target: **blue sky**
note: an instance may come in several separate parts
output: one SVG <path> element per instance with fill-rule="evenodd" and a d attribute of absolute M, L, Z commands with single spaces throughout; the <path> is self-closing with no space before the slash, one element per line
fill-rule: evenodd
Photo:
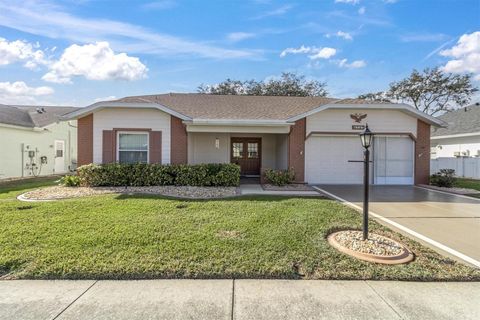
<path fill-rule="evenodd" d="M 262 80 L 277 76 L 286 71 L 293 71 L 311 78 L 327 82 L 330 97 L 352 97 L 365 92 L 383 90 L 393 81 L 408 75 L 415 68 L 440 66 L 454 73 L 473 72 L 478 86 L 480 79 L 480 0 L 369 0 L 279 1 L 272 0 L 214 1 L 183 1 L 179 0 L 137 1 L 78 0 L 0 1 L 0 103 L 38 103 L 83 106 L 103 98 L 170 92 L 195 92 L 198 85 L 218 83 L 226 78 Z"/>

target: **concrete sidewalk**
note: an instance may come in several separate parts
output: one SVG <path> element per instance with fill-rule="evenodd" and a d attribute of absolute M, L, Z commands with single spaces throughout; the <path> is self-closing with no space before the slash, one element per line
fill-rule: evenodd
<path fill-rule="evenodd" d="M 244 280 L 151 280 L 129 281 L 0 281 L 0 319 L 220 319 L 436 319 L 480 319 L 480 282 L 466 283 L 438 283 L 363 281 Z"/>

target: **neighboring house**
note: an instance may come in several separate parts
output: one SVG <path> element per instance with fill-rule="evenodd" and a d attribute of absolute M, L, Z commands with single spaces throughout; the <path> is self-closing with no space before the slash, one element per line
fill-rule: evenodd
<path fill-rule="evenodd" d="M 443 115 L 438 118 L 447 123 L 449 127 L 443 128 L 433 128 L 431 135 L 431 151 L 432 159 L 443 157 L 480 157 L 480 102 L 471 105 Z"/>
<path fill-rule="evenodd" d="M 78 109 L 69 107 L 0 105 L 0 179 L 56 174 L 68 172 L 76 167 L 77 150 L 76 145 L 77 134 L 76 121 L 60 121 L 60 117 L 64 114 Z"/>
<path fill-rule="evenodd" d="M 231 162 L 239 164 L 243 175 L 259 175 L 265 168 L 282 169 L 293 168 L 297 182 L 316 184 L 353 184 L 362 183 L 363 169 L 363 151 L 358 134 L 364 129 L 366 122 L 376 135 L 373 148 L 372 182 L 376 184 L 404 184 L 427 183 L 429 175 L 430 127 L 444 125 L 441 121 L 404 104 L 378 103 L 352 99 L 337 99 L 313 97 L 248 96 L 192 94 L 162 94 L 156 95 L 129 97 L 114 101 L 99 102 L 66 115 L 65 120 L 78 119 L 78 163 L 143 162 L 170 164 L 226 163 Z"/>

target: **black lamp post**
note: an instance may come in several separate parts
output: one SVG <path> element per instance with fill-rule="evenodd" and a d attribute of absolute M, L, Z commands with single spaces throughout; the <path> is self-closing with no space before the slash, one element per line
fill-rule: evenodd
<path fill-rule="evenodd" d="M 364 191 L 363 214 L 363 239 L 364 241 L 368 239 L 368 213 L 369 191 L 369 157 L 370 153 L 369 148 L 372 142 L 373 134 L 369 129 L 367 123 L 365 130 L 360 134 L 360 138 L 362 145 L 365 149 L 364 154 Z"/>

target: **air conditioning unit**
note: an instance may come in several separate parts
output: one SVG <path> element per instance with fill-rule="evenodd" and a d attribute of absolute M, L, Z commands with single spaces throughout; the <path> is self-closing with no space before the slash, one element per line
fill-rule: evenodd
<path fill-rule="evenodd" d="M 454 157 L 460 157 L 461 156 L 461 152 L 454 152 Z"/>
<path fill-rule="evenodd" d="M 479 157 L 480 157 L 480 150 L 477 150 L 477 154 L 474 156 Z"/>
<path fill-rule="evenodd" d="M 471 156 L 470 155 L 470 150 L 467 150 L 462 152 L 462 156 L 467 157 Z"/>

